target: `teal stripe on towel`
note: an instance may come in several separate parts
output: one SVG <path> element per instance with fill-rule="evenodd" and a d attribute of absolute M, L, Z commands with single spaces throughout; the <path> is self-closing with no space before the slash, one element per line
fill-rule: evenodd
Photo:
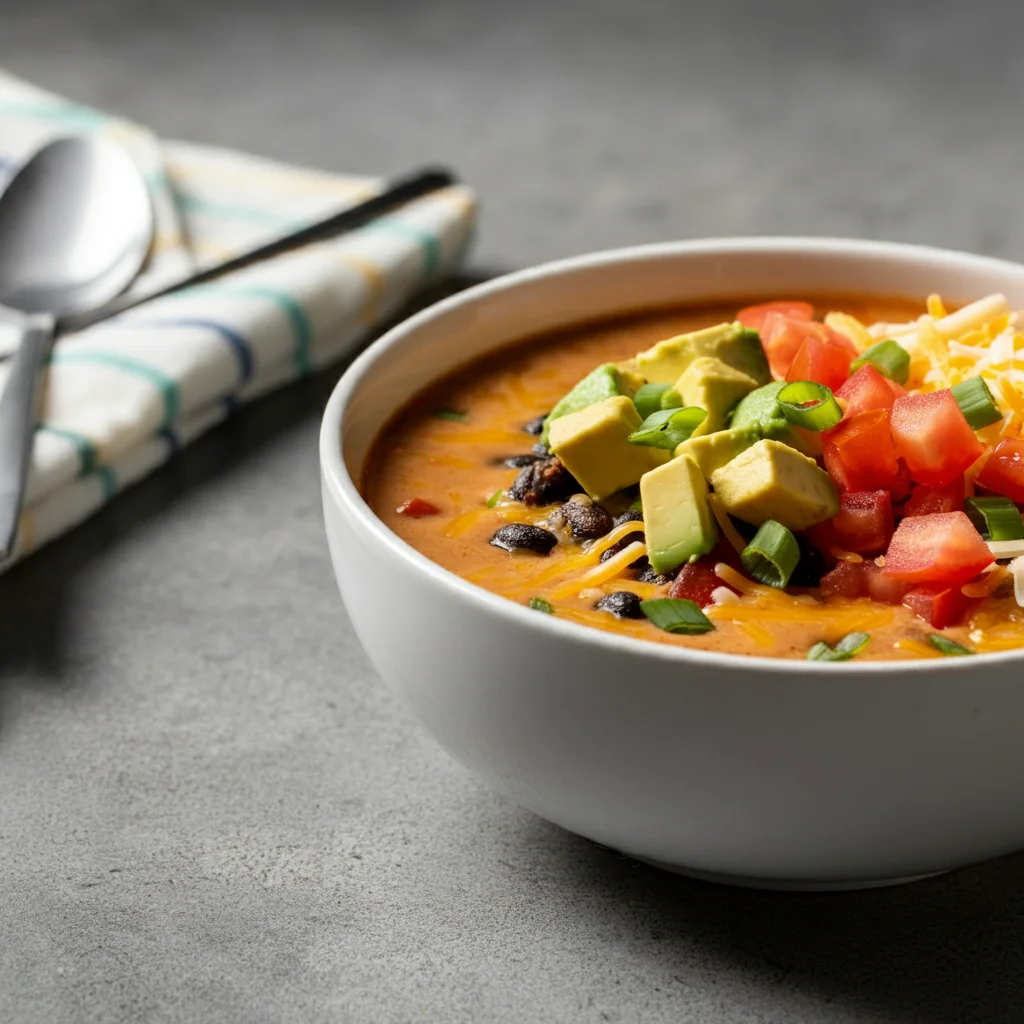
<path fill-rule="evenodd" d="M 85 127 L 98 127 L 111 119 L 88 108 L 69 103 L 10 101 L 0 104 L 0 116 L 19 117 L 31 120 L 35 119 Z"/>
<path fill-rule="evenodd" d="M 107 366 L 146 379 L 160 391 L 164 404 L 164 414 L 162 426 L 169 426 L 178 416 L 180 408 L 180 397 L 177 383 L 163 372 L 146 363 L 115 353 L 93 350 L 73 350 L 71 351 L 54 351 L 51 356 L 51 362 L 56 363 L 76 362 Z"/>
<path fill-rule="evenodd" d="M 108 466 L 99 466 L 95 471 L 95 475 L 100 484 L 102 496 L 105 501 L 110 499 L 117 493 L 118 487 L 118 482 L 116 474 L 112 468 Z"/>
<path fill-rule="evenodd" d="M 80 465 L 80 474 L 86 474 L 91 473 L 95 465 L 96 457 L 95 447 L 91 441 L 83 435 L 71 430 L 45 423 L 37 425 L 37 430 L 42 430 L 64 439 L 74 446 L 78 454 Z"/>
<path fill-rule="evenodd" d="M 304 226 L 306 222 L 298 222 L 274 212 L 255 207 L 212 201 L 198 195 L 184 191 L 179 186 L 174 189 L 175 200 L 180 209 L 190 213 L 206 215 L 219 218 L 267 225 L 275 227 L 282 233 L 288 233 Z"/>
<path fill-rule="evenodd" d="M 397 234 L 414 241 L 420 246 L 423 257 L 423 270 L 424 276 L 429 277 L 435 273 L 440 263 L 440 247 L 437 235 L 425 229 L 401 220 L 384 217 L 376 220 L 366 225 L 363 230 L 372 231 L 383 231 Z"/>
<path fill-rule="evenodd" d="M 266 299 L 278 307 L 285 315 L 291 325 L 295 341 L 294 360 L 297 368 L 301 374 L 309 374 L 312 369 L 311 350 L 313 335 L 312 325 L 301 305 L 292 294 L 282 289 L 263 285 L 218 284 L 212 283 L 195 287 L 179 293 L 184 296 L 204 292 Z"/>

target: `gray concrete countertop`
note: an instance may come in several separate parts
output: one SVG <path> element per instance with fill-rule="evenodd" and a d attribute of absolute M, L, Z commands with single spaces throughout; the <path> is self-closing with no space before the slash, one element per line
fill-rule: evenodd
<path fill-rule="evenodd" d="M 658 874 L 556 829 L 494 797 L 425 738 L 380 684 L 349 628 L 332 579 L 320 519 L 315 437 L 320 409 L 338 371 L 290 388 L 242 414 L 87 524 L 0 581 L 0 1021 L 21 1024 L 101 1022 L 438 1022 L 679 1021 L 738 1024 L 1018 1022 L 1024 1017 L 1024 857 L 1010 858 L 902 889 L 825 897 L 734 891 Z M 136 3 L 131 0 L 40 0 L 5 7 L 0 62 L 18 75 L 149 123 L 162 133 L 338 169 L 392 173 L 432 157 L 452 162 L 480 189 L 486 207 L 472 273 L 483 275 L 597 247 L 708 234 L 781 232 L 885 237 L 1024 256 L 1020 99 L 1024 91 L 1020 5 L 774 2 L 444 2 Z"/>

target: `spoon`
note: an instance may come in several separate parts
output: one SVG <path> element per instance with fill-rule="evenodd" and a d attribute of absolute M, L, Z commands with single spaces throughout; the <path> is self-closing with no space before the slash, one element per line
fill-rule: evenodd
<path fill-rule="evenodd" d="M 121 147 L 103 137 L 65 137 L 43 146 L 17 171 L 0 197 L 0 305 L 25 314 L 16 326 L 21 336 L 0 401 L 0 559 L 6 558 L 14 547 L 32 448 L 41 369 L 53 341 L 57 319 L 97 309 L 118 296 L 138 276 L 153 238 L 154 220 L 148 191 L 138 167 Z"/>

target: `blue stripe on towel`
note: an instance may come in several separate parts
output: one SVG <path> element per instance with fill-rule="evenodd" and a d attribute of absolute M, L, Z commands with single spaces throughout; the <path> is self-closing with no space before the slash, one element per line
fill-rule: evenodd
<path fill-rule="evenodd" d="M 126 328 L 139 327 L 151 328 L 176 327 L 193 327 L 208 330 L 217 334 L 230 345 L 237 359 L 239 366 L 240 383 L 244 384 L 252 377 L 254 370 L 254 360 L 252 347 L 248 340 L 237 330 L 220 322 L 204 318 L 183 317 L 185 318 L 152 319 L 120 318 L 109 321 L 111 326 L 115 325 Z"/>

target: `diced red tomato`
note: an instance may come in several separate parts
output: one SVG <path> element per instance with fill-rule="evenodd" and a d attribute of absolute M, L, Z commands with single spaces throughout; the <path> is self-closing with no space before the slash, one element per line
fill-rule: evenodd
<path fill-rule="evenodd" d="M 684 564 L 667 593 L 670 598 L 686 599 L 694 601 L 701 609 L 712 603 L 712 592 L 721 586 L 729 587 L 715 572 L 714 563 L 709 559 L 702 559 L 695 562 Z"/>
<path fill-rule="evenodd" d="M 997 494 L 1008 497 L 1015 502 L 1024 503 L 1024 441 L 1015 439 L 1004 439 L 997 444 L 985 464 L 977 479 L 979 485 Z"/>
<path fill-rule="evenodd" d="M 771 311 L 765 316 L 760 331 L 761 342 L 767 356 L 772 374 L 777 379 L 785 379 L 793 359 L 809 333 L 814 333 L 814 327 L 819 326 L 810 322 L 788 316 L 776 311 Z"/>
<path fill-rule="evenodd" d="M 868 597 L 877 602 L 889 604 L 899 604 L 912 585 L 903 581 L 887 577 L 873 560 L 865 560 L 857 563 L 839 561 L 834 568 L 821 579 L 821 591 L 826 596 L 835 596 L 850 599 L 861 597 Z"/>
<path fill-rule="evenodd" d="M 866 580 L 867 594 L 872 600 L 882 603 L 891 604 L 900 604 L 913 585 L 902 580 L 886 575 L 883 570 L 871 559 L 862 563 L 864 575 Z"/>
<path fill-rule="evenodd" d="M 891 410 L 895 397 L 887 379 L 872 365 L 866 364 L 861 367 L 841 385 L 835 393 L 845 404 L 845 415 L 851 417 L 862 412 L 878 409 Z"/>
<path fill-rule="evenodd" d="M 892 500 L 896 503 L 905 501 L 911 493 L 912 482 L 910 476 L 909 470 L 903 459 L 897 459 L 897 473 L 895 478 L 889 488 Z"/>
<path fill-rule="evenodd" d="M 841 597 L 850 599 L 867 596 L 867 578 L 863 567 L 864 563 L 853 563 L 841 560 L 829 572 L 822 576 L 820 583 L 820 591 L 825 597 L 832 596 Z"/>
<path fill-rule="evenodd" d="M 899 383 L 889 378 L 885 378 L 888 386 L 892 392 L 895 398 L 907 397 L 908 391 Z"/>
<path fill-rule="evenodd" d="M 837 352 L 850 357 L 846 361 L 847 375 L 850 361 L 857 356 L 856 349 L 846 337 L 830 329 L 822 323 L 789 317 L 777 312 L 771 312 L 766 316 L 760 332 L 762 341 L 773 375 L 778 379 L 817 379 L 809 376 L 793 377 L 789 375 L 794 360 L 800 350 L 809 339 L 815 339 L 823 345 L 829 346 L 828 353 L 822 358 L 838 364 L 839 360 Z M 816 357 L 815 368 L 822 362 Z"/>
<path fill-rule="evenodd" d="M 811 321 L 813 314 L 813 306 L 809 303 L 802 301 L 777 300 L 747 307 L 739 311 L 737 318 L 744 326 L 760 331 L 764 325 L 766 317 L 772 312 L 797 320 Z"/>
<path fill-rule="evenodd" d="M 833 520 L 829 519 L 813 526 L 804 531 L 804 535 L 811 545 L 824 554 L 830 554 L 831 549 L 838 546 L 833 525 Z"/>
<path fill-rule="evenodd" d="M 808 335 L 794 357 L 786 374 L 786 379 L 790 381 L 804 380 L 815 381 L 835 391 L 847 380 L 853 355 L 840 346 Z"/>
<path fill-rule="evenodd" d="M 988 547 L 963 511 L 906 517 L 899 523 L 885 555 L 884 574 L 910 582 L 960 584 L 972 578 L 994 561 Z"/>
<path fill-rule="evenodd" d="M 396 512 L 402 515 L 414 518 L 419 518 L 439 514 L 441 510 L 434 504 L 428 500 L 417 497 L 413 497 L 404 501 L 397 507 Z"/>
<path fill-rule="evenodd" d="M 965 486 L 965 479 L 963 474 L 942 487 L 931 487 L 925 484 L 918 484 L 913 487 L 909 498 L 904 505 L 903 516 L 917 516 L 935 513 L 945 513 L 963 510 L 966 491 Z"/>
<path fill-rule="evenodd" d="M 889 425 L 889 413 L 882 408 L 843 419 L 838 425 L 822 433 L 823 455 L 826 469 L 838 489 L 846 491 L 860 491 L 889 490 L 898 477 L 898 464 Z"/>
<path fill-rule="evenodd" d="M 832 519 L 837 546 L 844 550 L 862 554 L 874 554 L 882 552 L 886 548 L 894 530 L 893 512 L 890 493 L 886 489 L 867 492 L 848 492 L 841 494 L 839 513 Z"/>
<path fill-rule="evenodd" d="M 913 480 L 933 486 L 943 486 L 962 474 L 985 450 L 966 420 L 950 390 L 944 389 L 926 394 L 910 395 L 896 400 L 893 406 L 891 423 L 893 439 L 898 453 L 906 462 Z"/>
<path fill-rule="evenodd" d="M 941 584 L 917 587 L 907 592 L 902 602 L 916 614 L 937 629 L 942 629 L 955 624 L 962 619 L 969 608 L 975 602 L 963 594 L 960 585 L 949 586 Z"/>

